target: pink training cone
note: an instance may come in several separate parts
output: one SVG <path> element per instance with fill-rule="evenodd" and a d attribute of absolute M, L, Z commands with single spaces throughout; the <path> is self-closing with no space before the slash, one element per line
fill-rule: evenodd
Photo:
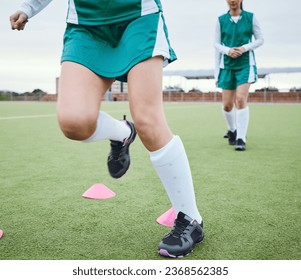
<path fill-rule="evenodd" d="M 174 225 L 174 221 L 176 218 L 176 214 L 173 208 L 170 208 L 169 210 L 164 213 L 159 217 L 158 217 L 156 221 L 160 224 L 168 227 L 172 227 Z"/>
<path fill-rule="evenodd" d="M 92 185 L 82 196 L 86 198 L 95 199 L 106 199 L 114 197 L 116 194 L 103 184 L 99 183 L 95 183 L 97 184 Z"/>
<path fill-rule="evenodd" d="M 4 233 L 3 230 L 0 229 L 0 239 L 1 239 Z"/>

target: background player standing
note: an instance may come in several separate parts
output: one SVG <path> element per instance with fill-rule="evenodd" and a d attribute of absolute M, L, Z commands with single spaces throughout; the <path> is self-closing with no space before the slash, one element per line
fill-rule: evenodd
<path fill-rule="evenodd" d="M 218 19 L 216 27 L 215 44 L 216 52 L 215 77 L 218 87 L 222 88 L 223 113 L 228 129 L 228 140 L 230 145 L 235 145 L 235 149 L 243 152 L 246 148 L 246 138 L 249 120 L 249 108 L 247 103 L 250 85 L 257 81 L 257 70 L 254 52 L 253 50 L 262 45 L 264 41 L 261 29 L 259 23 L 254 14 L 243 10 L 242 4 L 242 0 L 227 0 L 229 11 L 225 14 L 221 15 Z M 251 41 L 254 35 L 255 40 Z M 237 110 L 235 108 L 236 104 Z"/>

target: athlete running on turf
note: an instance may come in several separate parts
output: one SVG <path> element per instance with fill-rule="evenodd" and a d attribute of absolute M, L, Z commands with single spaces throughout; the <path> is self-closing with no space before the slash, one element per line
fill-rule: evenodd
<path fill-rule="evenodd" d="M 249 120 L 249 109 L 247 102 L 250 85 L 257 81 L 257 69 L 253 50 L 260 46 L 264 43 L 262 32 L 257 19 L 254 14 L 243 10 L 242 5 L 242 0 L 227 0 L 229 11 L 225 14 L 219 17 L 217 22 L 215 39 L 216 57 L 215 77 L 218 87 L 222 88 L 223 110 L 223 114 L 225 118 L 228 129 L 227 137 L 230 145 L 235 145 L 235 149 L 243 152 L 246 148 L 246 138 Z M 254 34 L 255 40 L 251 41 Z M 236 103 L 237 109 L 234 107 Z"/>
<path fill-rule="evenodd" d="M 124 175 L 130 164 L 129 147 L 134 140 L 137 132 L 144 145 L 149 152 L 151 161 L 166 190 L 173 207 L 178 214 L 172 231 L 162 239 L 159 245 L 159 254 L 171 257 L 178 257 L 186 255 L 191 252 L 196 243 L 201 242 L 204 238 L 202 218 L 197 208 L 190 168 L 184 147 L 179 136 L 173 135 L 167 123 L 163 109 L 162 96 L 162 70 L 163 66 L 175 60 L 176 56 L 169 43 L 167 30 L 164 20 L 160 0 L 70 0 L 67 17 L 67 26 L 64 37 L 64 46 L 61 60 L 62 64 L 59 88 L 57 111 L 59 125 L 65 136 L 71 139 L 86 142 L 90 142 L 107 139 L 111 141 L 111 149 L 108 159 L 108 168 L 111 175 L 115 178 L 119 178 Z M 130 109 L 134 124 L 129 121 L 118 121 L 99 109 L 104 95 L 115 79 L 128 82 L 128 90 Z M 18 11 L 10 17 L 12 29 L 23 30 L 29 18 L 35 15 L 48 5 L 52 0 L 25 0 Z"/>

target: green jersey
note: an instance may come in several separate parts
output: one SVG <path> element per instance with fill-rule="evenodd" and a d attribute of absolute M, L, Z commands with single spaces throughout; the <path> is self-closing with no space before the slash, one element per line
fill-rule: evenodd
<path fill-rule="evenodd" d="M 242 46 L 248 44 L 252 41 L 253 29 L 253 13 L 247 12 L 243 10 L 238 21 L 235 23 L 231 17 L 230 13 L 226 13 L 218 18 L 219 19 L 221 39 L 221 44 L 230 48 Z M 243 55 L 238 58 L 234 59 L 229 56 L 224 56 L 224 64 L 225 68 L 232 69 L 240 69 L 250 65 L 250 56 L 249 52 L 245 52 Z"/>
<path fill-rule="evenodd" d="M 69 0 L 69 6 L 67 18 L 67 22 L 69 23 L 87 25 L 99 25 L 116 23 L 131 20 L 139 17 L 145 15 L 155 13 L 162 11 L 162 8 L 160 0 Z"/>
<path fill-rule="evenodd" d="M 105 25 L 128 21 L 146 15 L 162 12 L 162 6 L 160 0 L 68 0 L 69 6 L 67 16 L 67 22 L 72 24 L 93 25 Z M 19 10 L 25 12 L 29 18 L 30 18 L 38 13 L 48 5 L 53 0 L 24 0 Z"/>

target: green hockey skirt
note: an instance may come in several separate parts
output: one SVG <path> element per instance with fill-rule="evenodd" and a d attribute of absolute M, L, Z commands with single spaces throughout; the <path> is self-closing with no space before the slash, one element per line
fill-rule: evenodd
<path fill-rule="evenodd" d="M 94 26 L 67 24 L 66 30 L 64 36 L 64 45 L 61 62 L 68 61 L 78 63 L 86 67 L 98 75 L 107 78 L 113 78 L 125 82 L 127 81 L 127 74 L 133 66 L 145 60 L 155 56 L 162 56 L 164 59 L 164 66 L 176 59 L 176 55 L 170 45 L 168 34 L 163 15 L 159 13 L 142 16 L 133 20 L 110 25 Z"/>

